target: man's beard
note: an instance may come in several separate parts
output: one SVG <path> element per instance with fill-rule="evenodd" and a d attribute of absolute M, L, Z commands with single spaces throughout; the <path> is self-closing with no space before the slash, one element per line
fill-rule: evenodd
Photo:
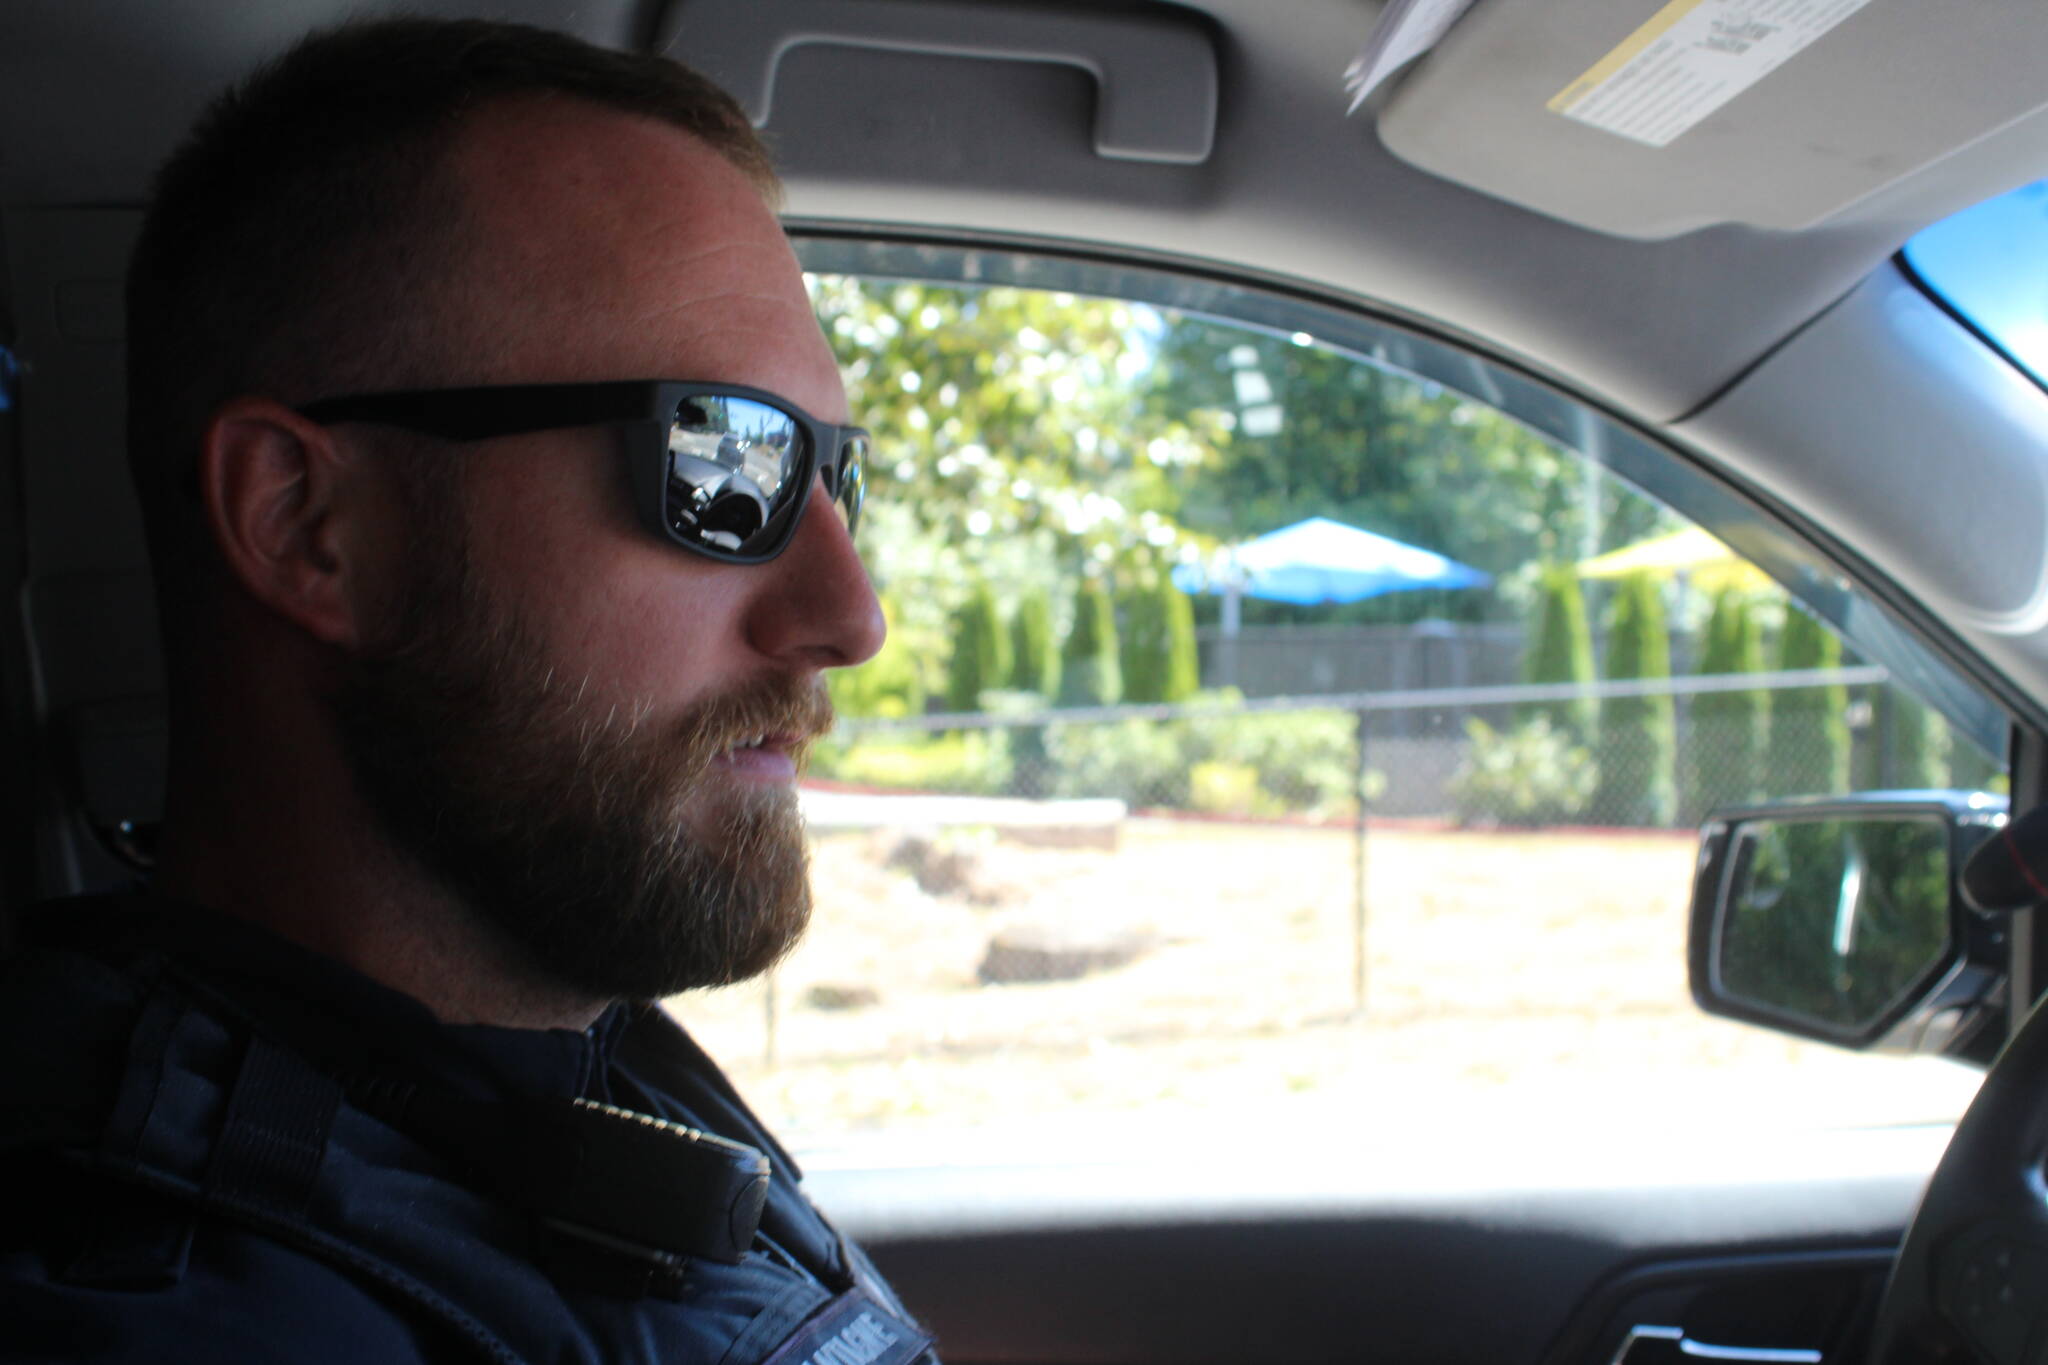
<path fill-rule="evenodd" d="M 538 978 L 601 998 L 650 998 L 747 979 L 772 967 L 804 933 L 811 909 L 804 830 L 792 789 L 717 774 L 716 758 L 760 734 L 813 738 L 830 727 L 831 709 L 818 675 L 780 675 L 711 697 L 670 722 L 588 700 L 589 675 L 548 666 L 543 645 L 514 609 L 496 603 L 468 569 L 461 536 L 444 527 L 414 543 L 431 546 L 389 644 L 356 661 L 336 698 L 336 717 L 363 797 L 399 849 L 457 897 L 523 968 Z"/>

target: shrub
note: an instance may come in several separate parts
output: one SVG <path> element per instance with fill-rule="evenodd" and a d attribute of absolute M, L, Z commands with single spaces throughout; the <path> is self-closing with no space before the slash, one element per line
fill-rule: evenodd
<path fill-rule="evenodd" d="M 1950 729 L 1948 785 L 1967 790 L 2008 791 L 2008 783 L 2000 763 L 1957 732 Z"/>
<path fill-rule="evenodd" d="M 1931 708 L 1896 687 L 1887 690 L 1885 743 L 1888 747 L 1889 764 L 1882 780 L 1885 786 L 1913 789 L 1942 789 L 1951 783 L 1949 734 L 1945 723 Z"/>
<path fill-rule="evenodd" d="M 1770 695 L 1762 689 L 1747 687 L 1695 695 L 1692 700 L 1690 815 L 1698 819 L 1718 807 L 1755 801 L 1760 796 L 1768 737 Z M 1756 674 L 1764 671 L 1760 630 L 1747 591 L 1727 588 L 1717 598 L 1708 622 L 1699 672 L 1704 675 Z"/>
<path fill-rule="evenodd" d="M 1200 689 L 1200 668 L 1192 600 L 1163 576 L 1157 585 L 1164 626 L 1165 681 L 1161 696 L 1165 702 L 1179 702 L 1194 697 Z"/>
<path fill-rule="evenodd" d="M 1260 784 L 1258 771 L 1250 765 L 1211 760 L 1192 764 L 1189 769 L 1190 808 L 1205 813 L 1227 815 L 1262 815 L 1274 813 L 1275 802 Z"/>
<path fill-rule="evenodd" d="M 1127 597 L 1120 651 L 1124 701 L 1138 703 L 1183 701 L 1197 693 L 1199 681 L 1192 606 L 1185 594 L 1163 577 Z"/>
<path fill-rule="evenodd" d="M 1591 809 L 1594 818 L 1619 825 L 1670 826 L 1676 815 L 1675 765 L 1676 743 L 1674 702 L 1669 694 L 1607 698 L 1601 716 L 1597 793 Z M 1608 637 L 1605 675 L 1609 679 L 1669 679 L 1670 649 L 1661 588 L 1650 574 L 1639 573 L 1624 578 L 1615 595 Z"/>
<path fill-rule="evenodd" d="M 1010 794 L 1029 797 L 1044 797 L 1051 791 L 1053 760 L 1047 749 L 1046 727 L 1042 725 L 1012 725 L 999 731 L 1006 739 L 1010 761 Z M 981 700 L 984 711 L 992 715 L 1010 717 L 1036 714 L 1048 709 L 1048 698 L 1036 692 L 1000 689 L 983 692 Z"/>
<path fill-rule="evenodd" d="M 1137 806 L 1187 807 L 1189 800 L 1189 739 L 1187 722 L 1156 722 L 1134 719 L 1102 724 L 1070 724 L 1047 726 L 1046 747 L 1054 766 L 1053 791 L 1063 797 L 1115 797 Z"/>
<path fill-rule="evenodd" d="M 946 705 L 953 712 L 972 712 L 980 710 L 982 692 L 1005 684 L 1010 671 L 1008 636 L 1002 626 L 992 594 L 986 584 L 977 584 L 954 617 L 954 639 L 946 691 Z"/>
<path fill-rule="evenodd" d="M 899 627 L 900 614 L 893 600 L 885 595 L 880 602 L 890 630 L 882 648 L 872 659 L 857 667 L 828 670 L 828 687 L 836 712 L 847 717 L 896 717 L 923 713 L 925 705 L 925 691 L 917 663 L 917 647 L 908 633 Z"/>
<path fill-rule="evenodd" d="M 1590 753 L 1540 715 L 1503 734 L 1476 718 L 1468 718 L 1465 728 L 1471 744 L 1464 762 L 1451 781 L 1450 790 L 1456 815 L 1462 824 L 1534 826 L 1564 822 L 1582 815 L 1592 796 L 1598 776 Z"/>
<path fill-rule="evenodd" d="M 999 731 L 976 730 L 913 736 L 879 735 L 821 742 L 813 752 L 809 772 L 819 777 L 886 789 L 983 795 L 1002 793 L 1011 783 L 1011 763 L 1007 738 Z"/>
<path fill-rule="evenodd" d="M 1156 610 L 1156 599 L 1149 589 L 1134 590 L 1117 594 L 1116 611 L 1118 626 L 1118 660 L 1122 683 L 1121 700 L 1132 703 L 1148 703 L 1160 701 L 1157 692 L 1161 677 L 1157 664 L 1159 638 L 1161 633 Z"/>
<path fill-rule="evenodd" d="M 1850 786 L 1851 738 L 1847 721 L 1848 689 L 1840 683 L 1781 689 L 1772 696 L 1769 722 L 1768 791 L 1773 796 L 1840 793 Z M 1788 607 L 1779 649 L 1779 669 L 1796 671 L 1839 668 L 1841 661 L 1841 642 L 1825 624 L 1795 604 Z"/>
<path fill-rule="evenodd" d="M 1357 745 L 1355 717 L 1351 713 L 1332 710 L 1236 713 L 1209 721 L 1194 721 L 1207 741 L 1206 756 L 1252 768 L 1276 810 L 1324 815 L 1348 811 L 1356 800 Z M 1385 781 L 1368 776 L 1368 795 L 1375 794 Z"/>
<path fill-rule="evenodd" d="M 1595 675 L 1591 637 L 1583 595 L 1575 570 L 1567 564 L 1545 567 L 1539 585 L 1536 625 L 1524 657 L 1523 679 L 1532 684 L 1591 683 Z M 1524 703 L 1516 712 L 1519 723 L 1547 717 L 1552 728 L 1569 737 L 1573 743 L 1588 744 L 1597 731 L 1598 701 L 1590 695 L 1557 701 Z"/>
<path fill-rule="evenodd" d="M 1114 705 L 1121 699 L 1122 687 L 1114 612 L 1108 592 L 1100 582 L 1090 580 L 1079 589 L 1075 605 L 1075 618 L 1062 651 L 1060 686 L 1057 695 L 1059 706 L 1075 707 Z"/>
<path fill-rule="evenodd" d="M 1012 691 L 1034 693 L 1048 699 L 1059 695 L 1060 655 L 1053 631 L 1051 605 L 1044 591 L 1033 590 L 1023 596 L 1010 623 L 1011 667 L 1006 686 Z"/>
<path fill-rule="evenodd" d="M 1128 720 L 1108 724 L 1078 723 L 1020 727 L 1011 732 L 1015 790 L 1023 792 L 1031 781 L 1029 746 L 1042 743 L 1051 780 L 1029 793 L 1074 797 L 1116 797 L 1137 805 L 1267 815 L 1285 813 L 1333 814 L 1354 808 L 1357 758 L 1354 717 L 1345 711 L 1242 712 L 1242 697 L 1232 689 L 1200 694 L 1188 715 L 1170 721 Z M 987 699 L 994 710 L 1023 694 L 993 693 Z M 1385 786 L 1382 775 L 1368 775 L 1368 796 Z M 1244 774 L 1249 774 L 1255 791 L 1243 791 Z"/>

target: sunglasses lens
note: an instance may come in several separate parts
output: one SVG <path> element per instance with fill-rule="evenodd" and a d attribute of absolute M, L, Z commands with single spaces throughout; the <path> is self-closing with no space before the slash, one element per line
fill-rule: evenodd
<path fill-rule="evenodd" d="M 863 436 L 856 436 L 849 439 L 842 445 L 835 501 L 842 513 L 850 536 L 857 531 L 865 493 L 865 469 L 868 452 L 868 439 Z"/>
<path fill-rule="evenodd" d="M 680 403 L 669 430 L 665 509 L 666 522 L 678 539 L 734 556 L 764 556 L 780 543 L 802 491 L 798 477 L 804 462 L 804 433 L 792 416 L 769 404 L 740 397 L 698 396 Z"/>

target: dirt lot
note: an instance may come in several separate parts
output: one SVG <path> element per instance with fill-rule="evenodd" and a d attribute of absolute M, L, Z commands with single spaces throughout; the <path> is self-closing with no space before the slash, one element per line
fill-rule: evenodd
<path fill-rule="evenodd" d="M 954 1143 L 980 1147 L 993 1135 L 1028 1148 L 1243 1113 L 1247 1102 L 1309 1121 L 1351 1126 L 1397 1114 L 1493 1124 L 1663 1121 L 1676 1113 L 1807 1126 L 1952 1118 L 1969 1099 L 1975 1076 L 1941 1062 L 1850 1055 L 1700 1015 L 1686 991 L 1683 951 L 1691 837 L 1624 833 L 1492 833 L 1375 827 L 1366 853 L 1366 982 L 1363 1009 L 1354 1000 L 1355 847 L 1349 829 L 1133 819 L 1118 829 L 1116 850 L 1028 847 L 972 830 L 906 846 L 900 831 L 826 835 L 814 847 L 819 916 L 810 938 L 770 981 L 673 1001 L 674 1008 L 799 1151 L 859 1150 L 867 1134 L 923 1143 L 943 1159 Z M 1136 953 L 1131 961 L 1071 980 L 985 983 L 977 973 L 997 936 Z"/>

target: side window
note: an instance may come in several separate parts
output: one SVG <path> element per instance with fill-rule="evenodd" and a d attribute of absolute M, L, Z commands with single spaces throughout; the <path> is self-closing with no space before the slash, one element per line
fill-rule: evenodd
<path fill-rule="evenodd" d="M 812 935 L 770 978 L 675 1004 L 799 1147 L 819 1151 L 923 1131 L 1086 1148 L 1103 1126 L 1220 1122 L 1418 1112 L 1584 1122 L 1592 1097 L 1626 1095 L 1640 1112 L 1716 1107 L 1810 1125 L 1953 1118 L 1976 1078 L 1945 1063 L 1851 1056 L 1701 1015 L 1688 997 L 1683 944 L 1697 823 L 1711 809 L 1771 795 L 2003 784 L 1997 712 L 1805 549 L 1673 455 L 1530 380 L 1427 339 L 1300 303 L 1154 276 L 967 253 L 861 253 L 814 245 L 814 298 L 876 446 L 861 544 L 893 629 L 882 655 L 832 682 L 842 723 L 815 755 L 805 793 L 819 906 Z"/>

